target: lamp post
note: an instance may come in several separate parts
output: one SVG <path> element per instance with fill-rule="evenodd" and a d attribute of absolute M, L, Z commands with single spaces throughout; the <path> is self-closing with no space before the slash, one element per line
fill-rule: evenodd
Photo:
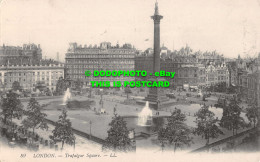
<path fill-rule="evenodd" d="M 89 93 L 89 98 L 91 98 L 92 88 L 91 89 L 92 86 L 90 84 Z"/>
<path fill-rule="evenodd" d="M 129 130 L 129 132 L 128 136 L 131 142 L 131 147 L 132 151 L 136 151 L 136 145 L 135 134 L 135 130 L 133 129 L 131 130 Z"/>
<path fill-rule="evenodd" d="M 114 114 L 116 114 L 117 108 L 117 103 L 114 107 Z"/>
<path fill-rule="evenodd" d="M 100 91 L 101 99 L 100 100 L 101 108 L 103 108 L 103 91 L 104 90 Z"/>
<path fill-rule="evenodd" d="M 74 139 L 74 140 L 73 146 L 74 144 L 73 148 L 75 152 L 75 147 L 76 139 Z"/>
<path fill-rule="evenodd" d="M 91 134 L 91 127 L 92 123 L 91 119 L 89 123 L 90 125 L 90 140 L 92 135 Z"/>

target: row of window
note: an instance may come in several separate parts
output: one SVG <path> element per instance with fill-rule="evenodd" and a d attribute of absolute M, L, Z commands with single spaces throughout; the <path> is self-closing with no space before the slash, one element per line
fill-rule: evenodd
<path fill-rule="evenodd" d="M 35 79 L 33 78 L 16 78 L 4 79 L 4 82 L 8 82 L 8 80 L 10 84 L 11 83 L 15 81 L 24 82 L 30 82 L 41 81 L 45 81 L 43 80 L 49 81 L 50 79 L 48 78 L 43 77 L 41 78 L 39 77 Z M 51 80 L 53 81 L 51 82 L 54 82 L 60 78 L 58 77 L 62 77 L 62 74 L 61 76 L 57 76 L 51 79 Z"/>
<path fill-rule="evenodd" d="M 218 71 L 218 74 L 226 74 L 226 71 Z"/>
<path fill-rule="evenodd" d="M 186 83 L 190 82 L 197 83 L 197 82 L 202 83 L 208 81 L 212 82 L 213 81 L 225 81 L 224 77 L 222 80 L 216 80 L 213 78 L 207 78 L 209 79 L 203 78 L 199 78 L 198 82 L 197 80 L 189 80 L 177 79 L 174 81 L 178 83 L 179 82 L 186 82 Z"/>
<path fill-rule="evenodd" d="M 99 64 L 97 63 L 102 64 L 106 64 L 110 63 L 119 64 L 127 64 L 131 63 L 129 64 L 134 64 L 134 60 L 129 60 L 131 59 L 127 60 L 121 60 L 123 59 L 117 60 L 100 60 L 94 59 L 96 60 L 67 60 L 66 63 L 78 63 L 93 64 Z"/>
<path fill-rule="evenodd" d="M 67 72 L 70 74 L 85 74 L 86 69 L 81 70 L 83 69 L 79 70 L 68 70 Z M 103 71 L 107 71 L 120 70 L 131 71 L 135 69 L 131 68 L 133 69 L 126 68 L 122 68 L 118 67 L 118 69 L 113 68 L 107 69 L 109 68 L 103 69 L 102 68 Z M 92 74 L 93 72 L 93 70 L 97 71 L 101 71 L 101 68 L 99 69 L 87 69 L 91 71 Z"/>
<path fill-rule="evenodd" d="M 132 77 L 125 77 L 127 76 L 123 77 L 95 77 L 91 76 L 87 77 L 83 75 L 70 75 L 69 78 L 80 79 L 86 79 L 91 81 L 98 80 L 111 81 L 111 80 L 115 81 L 119 80 L 117 81 L 129 80 L 133 80 L 136 78 Z"/>
<path fill-rule="evenodd" d="M 31 87 L 36 86 L 35 82 L 34 84 L 30 83 L 20 83 L 20 86 L 25 87 L 23 88 L 27 87 Z M 55 83 L 48 84 L 50 83 L 46 83 L 46 86 L 51 86 L 49 85 L 53 86 L 57 86 L 56 85 Z M 7 85 L 7 87 L 12 87 L 12 84 L 8 84 L 10 85 Z"/>
<path fill-rule="evenodd" d="M 64 73 L 59 71 L 57 72 L 58 71 L 54 72 L 29 72 L 25 73 L 11 72 L 6 72 L 5 71 L 4 76 L 21 76 L 32 75 L 30 74 L 34 75 L 37 74 L 38 75 L 42 75 L 40 74 L 45 75 L 45 74 L 48 75 L 51 73 L 53 75 L 58 75 Z M 0 76 L 2 76 L 2 73 L 0 73 Z"/>
<path fill-rule="evenodd" d="M 226 80 L 226 77 L 224 76 L 218 76 L 218 80 Z M 227 79 L 228 79 L 228 78 L 227 77 Z"/>
<path fill-rule="evenodd" d="M 134 65 L 132 64 L 122 64 L 124 65 L 117 64 L 103 65 L 104 64 L 99 65 L 95 64 L 96 65 L 67 65 L 67 68 L 97 68 L 95 67 L 104 68 L 111 68 L 115 67 L 116 68 L 121 67 L 119 68 L 124 67 L 122 68 L 129 67 L 133 67 L 134 69 Z"/>
<path fill-rule="evenodd" d="M 124 52 L 120 52 L 122 53 L 120 54 L 106 54 L 108 55 L 100 54 L 93 54 L 95 55 L 87 54 L 80 55 L 78 54 L 69 54 L 65 56 L 71 58 L 71 57 L 76 58 L 133 58 L 135 57 L 134 53 Z M 122 54 L 123 53 L 127 53 L 131 55 Z"/>

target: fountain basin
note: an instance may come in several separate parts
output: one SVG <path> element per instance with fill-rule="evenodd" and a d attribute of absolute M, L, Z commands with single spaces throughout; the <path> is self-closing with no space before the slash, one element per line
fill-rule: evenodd
<path fill-rule="evenodd" d="M 140 136 L 144 136 L 149 137 L 152 135 L 153 135 L 157 134 L 158 130 L 162 127 L 164 126 L 167 121 L 167 117 L 151 117 L 151 120 L 148 121 L 151 122 L 145 125 L 140 125 L 139 122 L 139 117 L 135 116 L 128 116 L 130 117 L 123 116 L 125 122 L 126 120 L 127 126 L 127 127 L 129 130 L 134 129 L 136 137 Z"/>
<path fill-rule="evenodd" d="M 149 107 L 149 103 L 150 102 L 146 101 L 146 105 L 145 106 L 142 110 L 138 115 L 138 125 L 141 126 L 148 126 L 152 124 L 151 120 L 152 118 L 152 111 Z"/>

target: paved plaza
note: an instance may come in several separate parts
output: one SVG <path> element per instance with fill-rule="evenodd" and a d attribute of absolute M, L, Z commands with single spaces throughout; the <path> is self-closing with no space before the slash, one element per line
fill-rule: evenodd
<path fill-rule="evenodd" d="M 104 95 L 103 98 L 104 103 L 103 106 L 107 114 L 98 114 L 93 110 L 97 110 L 101 109 L 102 105 L 99 104 L 100 96 L 96 95 L 95 94 L 95 98 L 91 98 L 91 100 L 95 100 L 96 104 L 92 106 L 90 110 L 68 110 L 68 116 L 72 123 L 72 127 L 79 130 L 97 137 L 104 139 L 107 137 L 107 131 L 109 128 L 109 124 L 113 116 L 114 111 L 114 107 L 116 107 L 116 111 L 120 116 L 127 117 L 138 117 L 138 113 L 140 113 L 144 106 L 138 105 L 126 105 L 122 103 L 126 98 L 125 96 Z M 192 128 L 196 127 L 194 114 L 200 109 L 201 105 L 196 103 L 194 104 L 178 104 L 178 101 L 176 104 L 166 108 L 161 109 L 160 111 L 152 110 L 154 116 L 170 116 L 172 111 L 176 108 L 179 108 L 187 117 L 186 124 Z M 149 137 L 137 140 L 136 143 L 137 147 L 137 151 L 139 150 L 148 149 L 154 152 L 160 151 L 160 145 L 157 140 L 157 135 L 155 134 Z M 48 115 L 47 118 L 53 121 L 57 121 L 58 117 L 61 113 L 61 110 L 56 108 L 55 104 L 61 103 L 61 98 L 55 98 L 53 99 L 43 100 L 39 100 L 40 104 L 56 103 L 54 104 L 50 104 L 46 107 L 44 112 Z M 193 136 L 193 144 L 185 151 L 190 151 L 201 147 L 206 144 L 206 140 L 201 138 L 200 136 Z M 225 129 L 221 129 L 225 134 L 216 139 L 210 139 L 210 143 L 226 138 L 232 135 L 232 132 Z M 216 114 L 214 115 L 219 119 L 221 119 L 223 110 L 222 108 L 216 108 L 213 106 L 208 109 Z M 71 100 L 76 100 L 80 101 L 89 100 L 89 98 L 82 96 L 73 96 Z M 200 104 L 201 98 L 190 97 L 185 99 L 189 101 L 191 100 L 196 101 Z M 215 99 L 218 98 L 213 96 L 209 102 L 205 102 L 209 105 L 213 105 L 216 103 Z M 78 142 L 79 146 L 80 145 L 88 144 L 83 141 Z M 142 96 L 130 96 L 130 98 L 142 98 Z M 184 97 L 186 93 L 182 93 L 179 97 Z M 242 113 L 242 117 L 247 121 L 244 113 Z M 239 130 L 238 132 L 245 131 L 243 130 Z M 159 115 L 155 114 L 159 111 Z M 64 106 L 58 106 L 61 107 L 66 107 Z M 24 102 L 25 106 L 27 104 Z"/>

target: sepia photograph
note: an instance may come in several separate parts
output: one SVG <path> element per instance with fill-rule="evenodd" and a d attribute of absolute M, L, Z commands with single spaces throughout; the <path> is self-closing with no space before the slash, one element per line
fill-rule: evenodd
<path fill-rule="evenodd" d="M 243 162 L 260 162 L 260 0 L 73 0 L 0 0 L 0 162 L 77 161 L 141 161 L 210 162 Z"/>

